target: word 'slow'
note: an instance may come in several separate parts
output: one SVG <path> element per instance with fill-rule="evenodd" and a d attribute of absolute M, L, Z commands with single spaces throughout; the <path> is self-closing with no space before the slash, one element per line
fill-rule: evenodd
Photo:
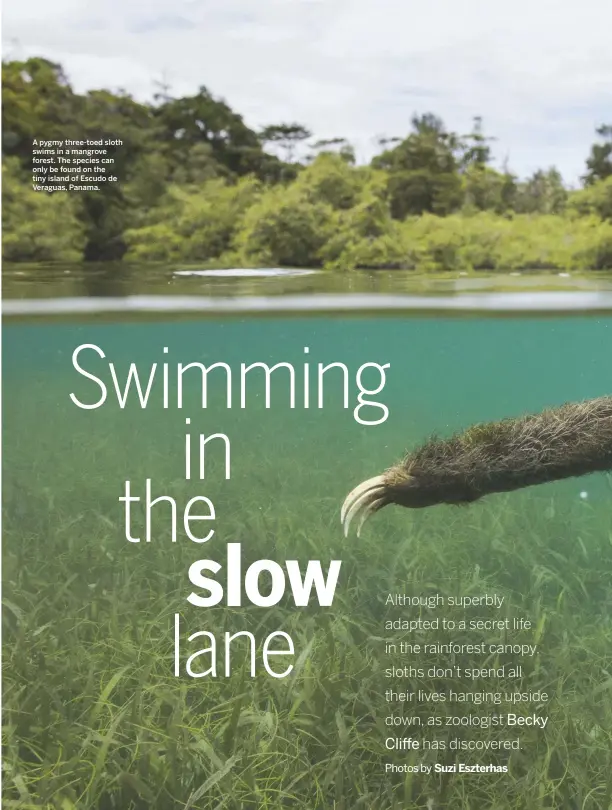
<path fill-rule="evenodd" d="M 286 575 L 279 563 L 268 559 L 258 560 L 250 564 L 242 576 L 241 543 L 227 543 L 226 588 L 215 579 L 204 576 L 204 572 L 219 573 L 223 567 L 220 563 L 212 560 L 198 560 L 191 565 L 188 572 L 191 583 L 198 588 L 206 591 L 208 596 L 193 592 L 186 598 L 192 605 L 200 607 L 209 607 L 219 604 L 225 596 L 225 603 L 229 606 L 242 606 L 242 588 L 249 601 L 256 606 L 267 607 L 278 604 L 285 594 L 288 577 L 294 604 L 298 607 L 308 606 L 313 586 L 316 593 L 316 601 L 321 606 L 331 606 L 333 600 L 341 566 L 341 561 L 332 559 L 325 579 L 320 560 L 309 560 L 303 574 L 298 560 L 285 560 Z M 265 573 L 268 580 L 267 594 L 262 594 L 260 587 L 260 576 Z"/>

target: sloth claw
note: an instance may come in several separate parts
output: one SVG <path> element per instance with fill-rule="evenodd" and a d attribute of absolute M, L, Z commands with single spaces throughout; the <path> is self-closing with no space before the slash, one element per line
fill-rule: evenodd
<path fill-rule="evenodd" d="M 347 538 L 352 521 L 356 519 L 357 534 L 359 538 L 362 526 L 368 518 L 387 503 L 385 492 L 386 488 L 385 477 L 381 474 L 363 482 L 353 489 L 346 498 L 343 504 L 340 517 L 344 532 L 344 536 Z"/>

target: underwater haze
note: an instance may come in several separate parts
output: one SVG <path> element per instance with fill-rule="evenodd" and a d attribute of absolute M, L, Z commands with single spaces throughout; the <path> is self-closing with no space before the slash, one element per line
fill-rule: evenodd
<path fill-rule="evenodd" d="M 609 810 L 612 795 L 612 482 L 603 473 L 486 498 L 474 505 L 410 511 L 392 506 L 369 519 L 359 536 L 343 537 L 339 508 L 351 488 L 388 467 L 432 435 L 445 436 L 472 425 L 612 393 L 612 283 L 609 278 L 509 277 L 420 280 L 403 273 L 333 274 L 277 271 L 210 275 L 193 268 L 51 267 L 6 268 L 4 293 L 3 802 L 6 808 L 58 810 L 240 810 L 244 808 L 522 810 Z M 516 640 L 516 634 L 388 631 L 384 622 L 408 615 L 427 619 L 452 613 L 424 607 L 400 610 L 385 603 L 388 593 L 504 596 L 501 611 L 471 610 L 470 617 L 525 617 L 532 625 L 519 639 L 537 645 L 538 654 L 521 659 L 521 674 L 510 681 L 427 676 L 428 667 L 509 666 L 517 657 L 413 656 L 388 651 L 391 641 L 475 642 Z M 187 572 L 198 559 L 218 560 L 225 583 L 227 543 L 241 543 L 243 571 L 255 560 L 319 560 L 325 572 L 333 559 L 343 561 L 332 605 L 297 607 L 287 595 L 273 606 L 193 606 L 186 598 L 194 589 Z M 457 705 L 451 714 L 487 718 L 502 711 L 548 716 L 547 727 L 427 726 L 431 715 L 446 716 L 451 708 L 421 701 L 407 706 L 386 699 L 387 689 L 438 692 L 546 692 L 545 706 Z M 204 629 L 222 640 L 224 632 L 250 631 L 260 646 L 271 632 L 287 632 L 296 648 L 291 676 L 277 679 L 265 673 L 258 648 L 255 679 L 241 640 L 234 648 L 229 678 L 221 645 L 216 676 L 188 677 L 184 660 L 200 647 L 186 637 Z M 151 542 L 127 542 L 123 496 L 128 479 L 135 495 L 144 497 L 147 478 L 153 496 L 172 495 L 179 515 L 176 542 L 172 542 L 171 509 L 161 502 L 151 514 Z M 204 480 L 194 459 L 190 481 L 185 476 L 186 434 L 225 434 L 231 442 L 231 476 L 221 442 L 207 447 Z M 215 519 L 193 531 L 215 533 L 207 543 L 192 543 L 183 530 L 182 511 L 194 496 L 206 496 L 214 505 Z M 210 372 L 205 408 L 198 370 L 184 374 L 181 408 L 177 407 L 176 364 L 228 364 L 232 383 L 228 408 L 227 369 Z M 240 366 L 289 363 L 297 374 L 293 409 L 287 367 L 272 372 L 268 408 L 263 374 L 253 370 L 241 405 Z M 124 387 L 133 362 L 146 383 L 156 364 L 146 409 L 132 388 L 122 408 L 112 376 Z M 511 750 L 450 750 L 448 741 L 517 739 L 521 745 Z M 434 738 L 447 745 L 425 750 L 388 750 L 388 737 Z M 468 774 L 432 766 L 477 763 L 508 765 L 508 772 Z M 423 665 L 426 674 L 394 679 L 388 668 Z M 181 620 L 181 675 L 175 676 L 175 619 Z M 133 536 L 145 536 L 142 501 L 133 513 Z M 342 364 L 326 372 L 319 408 L 318 364 Z M 431 773 L 388 768 L 418 762 L 431 766 Z M 385 721 L 390 716 L 413 718 L 400 732 Z M 82 345 L 79 365 L 102 384 L 77 372 L 72 355 Z M 166 402 L 162 364 L 168 367 Z"/>

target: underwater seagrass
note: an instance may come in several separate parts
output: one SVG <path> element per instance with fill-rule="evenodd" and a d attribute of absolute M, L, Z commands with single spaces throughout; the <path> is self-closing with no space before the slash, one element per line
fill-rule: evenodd
<path fill-rule="evenodd" d="M 469 504 L 489 494 L 511 491 L 535 485 L 597 472 L 612 470 L 612 395 L 545 410 L 539 413 L 473 426 L 445 440 L 432 439 L 380 475 L 366 480 L 350 492 L 342 506 L 341 519 L 346 537 L 353 521 L 357 518 L 357 536 L 365 522 L 371 515 L 391 503 L 410 508 L 420 508 L 442 504 Z"/>

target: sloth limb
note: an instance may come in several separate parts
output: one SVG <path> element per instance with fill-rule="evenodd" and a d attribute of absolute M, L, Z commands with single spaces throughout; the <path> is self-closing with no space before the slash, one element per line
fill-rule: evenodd
<path fill-rule="evenodd" d="M 372 515 L 390 503 L 410 508 L 421 508 L 441 504 L 467 504 L 493 493 L 507 492 L 535 485 L 596 472 L 612 470 L 612 395 L 544 410 L 540 413 L 484 424 L 477 424 L 445 440 L 433 438 L 383 473 L 365 481 L 350 492 L 342 506 L 341 519 L 346 537 L 352 522 L 356 521 L 358 537 L 364 522 Z"/>

